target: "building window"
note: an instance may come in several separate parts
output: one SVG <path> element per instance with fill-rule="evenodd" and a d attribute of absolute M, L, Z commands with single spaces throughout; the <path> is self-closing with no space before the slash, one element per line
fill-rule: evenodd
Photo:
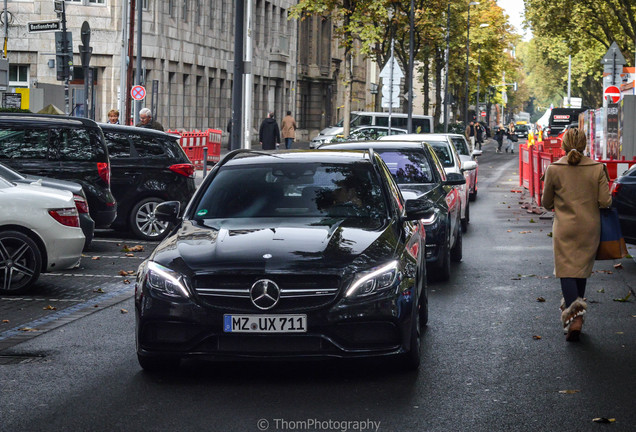
<path fill-rule="evenodd" d="M 184 22 L 187 22 L 188 20 L 189 6 L 189 0 L 183 0 L 182 15 Z"/>
<path fill-rule="evenodd" d="M 168 0 L 168 13 L 170 17 L 174 18 L 175 14 L 175 0 Z"/>
<path fill-rule="evenodd" d="M 29 81 L 29 66 L 25 65 L 9 64 L 9 85 L 13 87 L 28 87 Z"/>
<path fill-rule="evenodd" d="M 97 4 L 101 5 L 105 4 L 105 0 L 65 0 L 68 2 L 78 3 L 84 5 L 93 5 Z"/>
<path fill-rule="evenodd" d="M 149 10 L 149 0 L 142 0 L 142 10 Z"/>
<path fill-rule="evenodd" d="M 213 30 L 215 26 L 214 24 L 216 7 L 215 2 L 210 1 L 209 18 L 209 29 L 212 30 Z"/>
<path fill-rule="evenodd" d="M 200 0 L 195 0 L 195 6 L 194 10 L 195 14 L 195 22 L 197 26 L 200 26 L 202 17 L 201 4 Z"/>

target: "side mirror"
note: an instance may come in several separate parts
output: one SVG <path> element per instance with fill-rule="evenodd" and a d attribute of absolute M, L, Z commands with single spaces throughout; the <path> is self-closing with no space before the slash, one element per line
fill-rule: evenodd
<path fill-rule="evenodd" d="M 477 167 L 477 162 L 473 161 L 465 161 L 467 162 L 462 162 L 462 171 L 466 171 L 475 170 Z"/>
<path fill-rule="evenodd" d="M 457 186 L 466 184 L 466 180 L 465 178 L 462 174 L 456 173 L 448 173 L 446 177 L 447 177 L 447 180 L 443 183 L 446 185 Z"/>
<path fill-rule="evenodd" d="M 434 207 L 433 203 L 429 200 L 424 198 L 425 199 L 416 199 L 406 200 L 405 206 L 406 220 L 414 220 L 427 219 L 431 217 L 434 213 Z"/>
<path fill-rule="evenodd" d="M 476 150 L 478 149 L 474 150 L 473 151 L 471 155 L 473 158 L 477 156 L 481 156 L 483 153 L 483 151 L 481 150 Z"/>
<path fill-rule="evenodd" d="M 175 223 L 179 221 L 180 201 L 167 201 L 157 205 L 154 212 L 156 218 L 160 221 L 164 222 Z"/>

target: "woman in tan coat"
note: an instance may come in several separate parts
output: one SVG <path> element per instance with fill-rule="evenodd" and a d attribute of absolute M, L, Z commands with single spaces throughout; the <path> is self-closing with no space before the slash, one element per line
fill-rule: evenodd
<path fill-rule="evenodd" d="M 285 144 L 286 149 L 290 149 L 293 142 L 295 138 L 295 131 L 297 128 L 295 120 L 291 115 L 291 111 L 287 111 L 285 116 L 282 121 L 281 126 L 281 130 L 282 134 Z"/>
<path fill-rule="evenodd" d="M 563 137 L 562 147 L 567 154 L 546 169 L 542 199 L 542 204 L 546 209 L 555 210 L 553 229 L 553 239 L 555 270 L 556 277 L 560 278 L 563 296 L 561 317 L 567 341 L 578 341 L 587 307 L 584 299 L 586 280 L 591 274 L 597 249 L 600 241 L 600 208 L 610 207 L 611 201 L 605 164 L 594 161 L 582 154 L 586 147 L 586 138 L 584 132 L 577 129 L 569 129 Z"/>

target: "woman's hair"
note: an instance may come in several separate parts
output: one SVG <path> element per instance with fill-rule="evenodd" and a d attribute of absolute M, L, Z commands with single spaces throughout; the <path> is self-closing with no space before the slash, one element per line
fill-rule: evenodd
<path fill-rule="evenodd" d="M 571 128 L 573 129 L 568 129 L 564 135 L 562 143 L 562 148 L 567 154 L 567 160 L 569 165 L 577 165 L 581 160 L 582 156 L 587 144 L 585 133 L 577 128 Z"/>
<path fill-rule="evenodd" d="M 115 115 L 119 117 L 119 111 L 115 109 L 111 109 L 108 113 L 108 116 L 113 115 Z"/>

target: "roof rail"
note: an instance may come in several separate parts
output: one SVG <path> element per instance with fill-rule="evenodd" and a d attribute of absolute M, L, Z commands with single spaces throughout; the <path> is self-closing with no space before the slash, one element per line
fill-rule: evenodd
<path fill-rule="evenodd" d="M 239 149 L 228 152 L 214 167 L 220 167 L 236 157 L 241 154 L 249 153 L 277 157 L 277 156 L 269 152 L 259 150 L 247 149 Z"/>

